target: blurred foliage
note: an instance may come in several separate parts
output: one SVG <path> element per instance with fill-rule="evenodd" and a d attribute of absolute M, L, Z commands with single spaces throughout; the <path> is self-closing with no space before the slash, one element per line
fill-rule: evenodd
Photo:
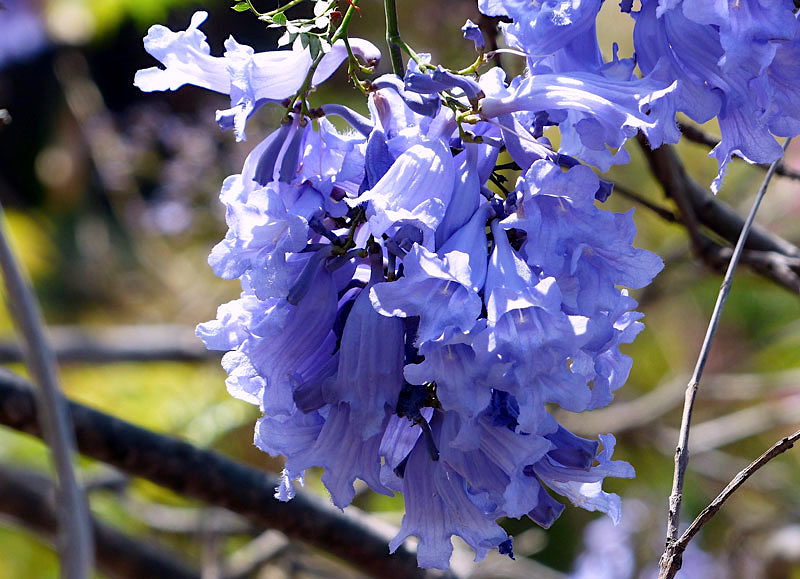
<path fill-rule="evenodd" d="M 140 94 L 131 86 L 134 70 L 156 64 L 142 50 L 141 37 L 150 23 L 184 28 L 195 8 L 213 13 L 204 27 L 217 54 L 227 33 L 264 51 L 276 38 L 250 15 L 233 13 L 228 2 L 199 3 L 182 0 L 51 0 L 37 3 L 51 38 L 40 53 L 0 69 L 0 107 L 8 108 L 15 122 L 0 131 L 0 198 L 8 210 L 8 227 L 17 253 L 32 278 L 49 322 L 90 327 L 137 323 L 195 324 L 213 317 L 217 305 L 237 296 L 237 283 L 215 279 L 205 262 L 207 252 L 224 233 L 224 210 L 215 200 L 223 177 L 238 171 L 246 154 L 278 120 L 279 107 L 265 107 L 248 125 L 249 142 L 237 145 L 214 125 L 214 109 L 227 107 L 224 97 L 186 87 L 175 94 Z M 63 366 L 63 388 L 75 399 L 155 431 L 181 436 L 199 446 L 215 448 L 264 470 L 279 472 L 282 463 L 253 449 L 252 430 L 258 411 L 226 395 L 223 371 L 215 364 L 163 363 Z M 616 396 L 621 404 L 675 381 L 680 391 L 692 369 L 721 279 L 690 257 L 686 231 L 637 206 L 638 244 L 662 255 L 667 267 L 650 289 L 636 292 L 648 327 L 626 351 L 635 361 L 629 382 Z M 707 369 L 708 383 L 718 375 L 748 377 L 757 385 L 739 397 L 719 384 L 698 402 L 696 424 L 759 404 L 792 402 L 800 396 L 800 382 L 785 379 L 800 373 L 800 299 L 742 269 L 737 277 Z M 800 504 L 791 489 L 800 483 L 800 454 L 790 452 L 768 468 L 734 499 L 702 537 L 702 545 L 722 562 L 756 552 L 773 530 L 799 522 Z M 652 423 L 620 432 L 617 456 L 633 463 L 639 476 L 633 480 L 608 481 L 611 490 L 646 503 L 649 514 L 637 537 L 641 566 L 652 564 L 663 538 L 667 498 L 672 476 L 672 450 L 680 414 L 680 396 Z M 471 61 L 471 49 L 457 31 L 466 18 L 478 18 L 473 1 L 400 3 L 401 32 L 411 45 L 456 68 Z M 774 420 L 734 442 L 695 457 L 685 496 L 686 518 L 692 517 L 714 497 L 735 471 L 799 422 Z M 94 514 L 128 532 L 155 537 L 197 562 L 209 546 L 195 535 L 160 532 L 139 518 L 124 498 L 193 510 L 200 508 L 148 483 L 134 480 L 121 491 L 98 491 L 91 496 Z M 518 520 L 504 523 L 518 536 L 517 552 L 567 572 L 581 549 L 581 531 L 594 515 L 571 508 L 546 532 Z M 56 577 L 56 558 L 29 533 L 11 526 L 0 526 L 0 577 Z M 800 241 L 800 199 L 796 184 L 778 179 L 770 191 L 758 221 L 794 242 Z M 43 444 L 0 428 L 0 461 L 45 471 L 50 468 Z M 608 176 L 654 202 L 669 207 L 634 143 L 629 147 L 632 163 L 612 170 Z M 747 204 L 763 175 L 759 169 L 735 162 L 720 197 L 740 209 Z M 365 104 L 340 72 L 313 97 L 317 103 L 335 100 L 366 112 Z M 684 143 L 677 147 L 692 176 L 708 185 L 717 168 L 700 145 Z M 351 31 L 382 44 L 382 14 L 378 2 L 365 3 Z M 357 498 L 356 504 L 398 525 L 403 499 L 365 493 Z M 632 25 L 617 15 L 615 2 L 606 2 L 600 29 L 601 47 L 609 55 L 612 41 Z M 223 554 L 243 545 L 246 535 L 223 540 Z M 103 466 L 84 461 L 86 479 L 106 473 Z M 612 197 L 607 203 L 620 212 L 633 207 L 625 198 Z M 0 311 L 0 331 L 7 336 L 12 332 L 7 310 Z M 324 494 L 317 471 L 309 477 L 307 488 Z M 622 44 L 620 54 L 630 55 L 630 45 Z M 788 163 L 799 157 L 795 146 Z"/>

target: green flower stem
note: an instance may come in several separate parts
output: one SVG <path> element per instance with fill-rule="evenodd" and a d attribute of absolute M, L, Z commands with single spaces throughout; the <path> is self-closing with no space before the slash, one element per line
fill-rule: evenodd
<path fill-rule="evenodd" d="M 301 87 L 291 101 L 288 108 L 289 111 L 293 110 L 298 101 L 301 101 L 301 110 L 302 114 L 309 116 L 308 104 L 304 96 L 309 92 L 314 74 L 325 54 L 321 51 L 314 60 Z M 338 28 L 331 38 L 330 42 L 331 46 L 341 39 L 346 39 L 348 28 L 354 14 L 358 8 L 358 4 L 359 0 L 352 0 L 351 4 L 343 17 L 342 21 Z M 291 0 L 298 3 L 303 0 Z"/>
<path fill-rule="evenodd" d="M 263 14 L 259 14 L 259 17 L 272 17 L 277 14 L 282 13 L 291 8 L 301 3 L 306 0 L 291 0 L 289 3 L 276 9 Z M 247 0 L 253 11 L 255 12 L 255 10 L 252 6 L 251 0 Z"/>
<path fill-rule="evenodd" d="M 486 55 L 482 54 L 468 67 L 455 72 L 455 74 L 462 75 L 472 75 L 476 74 L 480 67 L 487 63 Z"/>
<path fill-rule="evenodd" d="M 393 71 L 398 77 L 404 77 L 404 71 L 403 60 L 401 52 L 405 52 L 423 70 L 431 68 L 430 65 L 422 61 L 418 54 L 402 39 L 399 33 L 396 7 L 395 0 L 384 0 L 384 7 L 386 18 L 386 38 L 390 53 Z"/>
<path fill-rule="evenodd" d="M 402 54 L 403 47 L 408 48 L 402 40 L 399 33 L 396 5 L 394 0 L 384 0 L 384 8 L 386 20 L 386 40 L 388 45 L 392 67 L 394 74 L 402 78 L 404 75 L 404 68 Z"/>
<path fill-rule="evenodd" d="M 395 41 L 399 43 L 403 51 L 413 60 L 419 65 L 420 69 L 424 70 L 430 68 L 435 68 L 427 63 L 422 61 L 421 57 L 406 43 L 398 37 Z"/>
<path fill-rule="evenodd" d="M 246 0 L 246 2 L 248 6 L 250 11 L 259 18 L 262 18 L 263 14 L 258 11 L 255 7 L 251 0 Z"/>
<path fill-rule="evenodd" d="M 372 72 L 372 71 L 361 66 L 352 50 L 348 38 L 345 36 L 343 40 L 345 44 L 349 57 L 348 66 L 348 76 L 353 82 L 356 87 L 366 96 L 368 91 L 366 85 L 358 77 L 358 72 L 367 73 Z"/>

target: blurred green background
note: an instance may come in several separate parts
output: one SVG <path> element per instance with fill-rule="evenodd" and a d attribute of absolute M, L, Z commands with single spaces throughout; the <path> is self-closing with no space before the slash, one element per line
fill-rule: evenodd
<path fill-rule="evenodd" d="M 183 30 L 196 8 L 211 13 L 203 28 L 216 55 L 228 33 L 259 50 L 271 49 L 277 37 L 251 15 L 233 12 L 227 2 L 190 2 L 183 0 L 14 0 L 0 23 L 0 108 L 8 109 L 13 122 L 0 128 L 0 193 L 15 250 L 30 274 L 49 325 L 98 332 L 106 328 L 136 325 L 192 343 L 194 324 L 214 318 L 216 306 L 238 296 L 238 284 L 214 278 L 205 256 L 225 232 L 224 213 L 216 198 L 224 176 L 238 172 L 248 151 L 278 122 L 280 107 L 264 107 L 248 125 L 249 142 L 236 144 L 231 134 L 218 131 L 213 111 L 228 107 L 227 97 L 187 86 L 175 93 L 140 94 L 131 84 L 135 70 L 155 65 L 140 43 L 149 24 L 160 23 Z M 586 437 L 612 431 L 619 440 L 616 456 L 635 465 L 637 479 L 607 481 L 631 506 L 629 547 L 641 572 L 654 564 L 661 549 L 683 389 L 693 367 L 721 279 L 691 257 L 685 230 L 637 207 L 638 245 L 662 255 L 667 267 L 650 288 L 637 293 L 647 328 L 625 351 L 635 359 L 631 377 L 610 409 L 562 419 Z M 695 416 L 695 439 L 684 504 L 687 521 L 708 503 L 740 468 L 800 422 L 800 299 L 743 268 L 738 274 L 707 368 Z M 62 385 L 70 397 L 155 431 L 180 436 L 199 446 L 213 448 L 266 471 L 278 473 L 282 463 L 256 451 L 251 441 L 258 410 L 227 395 L 217 358 L 199 362 L 71 363 L 61 366 Z M 697 540 L 722 577 L 800 577 L 797 560 L 779 568 L 769 556 L 779 538 L 800 525 L 800 452 L 791 451 L 767 467 L 741 490 Z M 207 510 L 150 484 L 130 479 L 119 487 L 97 486 L 90 496 L 94 514 L 126 532 L 160 542 L 206 571 L 247 544 L 252 535 L 234 527 L 209 537 L 199 525 Z M 466 18 L 479 18 L 473 1 L 447 0 L 435 2 L 399 2 L 401 32 L 409 45 L 454 69 L 468 65 L 474 57 L 458 30 Z M 507 523 L 517 536 L 516 552 L 562 572 L 570 572 L 584 547 L 583 530 L 597 516 L 569 507 L 548 532 L 515 520 Z M 0 578 L 57 577 L 57 561 L 49 546 L 11 521 L 0 522 Z M 760 224 L 796 243 L 800 242 L 800 191 L 797 182 L 777 178 L 759 215 Z M 356 576 L 352 572 L 300 547 L 288 550 L 251 573 L 251 577 Z M 0 462 L 50 473 L 46 448 L 31 438 L 0 427 Z M 610 177 L 653 202 L 669 207 L 635 143 L 629 144 L 632 164 L 612 170 Z M 764 172 L 737 161 L 730 169 L 720 197 L 744 213 Z M 630 22 L 611 1 L 604 8 L 599 32 L 604 53 L 610 56 L 611 42 L 620 41 L 622 56 L 630 56 Z M 313 97 L 316 103 L 340 101 L 365 112 L 365 104 L 341 71 Z M 365 1 L 351 31 L 383 46 L 383 17 L 380 2 Z M 687 143 L 677 147 L 692 176 L 707 186 L 717 168 L 701 145 Z M 402 501 L 360 492 L 356 504 L 397 525 L 402 513 Z M 110 476 L 107 467 L 85 460 L 83 476 L 88 482 Z M 0 340 L 13 341 L 13 329 L 6 309 L 0 312 Z M 16 11 L 31 14 L 33 24 L 22 43 L 23 23 L 7 18 Z M 635 205 L 618 195 L 607 204 L 622 212 Z M 791 147 L 786 164 L 800 167 L 800 147 Z M 316 474 L 307 487 L 324 494 Z M 24 374 L 23 366 L 11 362 L 10 369 Z M 522 67 L 505 57 L 512 71 Z"/>

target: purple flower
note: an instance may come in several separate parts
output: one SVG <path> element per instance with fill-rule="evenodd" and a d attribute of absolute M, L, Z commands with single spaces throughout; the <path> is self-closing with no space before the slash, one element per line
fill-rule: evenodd
<path fill-rule="evenodd" d="M 718 191 L 731 156 L 736 155 L 752 163 L 769 163 L 780 157 L 782 150 L 772 135 L 793 136 L 800 132 L 799 116 L 795 105 L 800 87 L 799 77 L 789 72 L 795 65 L 800 39 L 800 21 L 792 14 L 793 4 L 787 0 L 768 3 L 752 0 L 733 3 L 726 1 L 707 3 L 692 1 L 678 1 L 667 4 L 646 0 L 635 17 L 634 42 L 642 72 L 667 81 L 678 80 L 677 107 L 700 124 L 718 116 L 722 140 L 711 153 L 719 163 L 719 174 L 712 184 L 712 190 Z"/>
<path fill-rule="evenodd" d="M 241 176 L 230 176 L 224 183 L 220 199 L 227 207 L 227 220 L 230 227 L 225 239 L 214 248 L 209 257 L 209 263 L 218 275 L 226 279 L 236 279 L 249 270 L 253 270 L 254 275 L 268 275 L 274 280 L 279 277 L 278 283 L 260 284 L 258 294 L 262 297 L 269 297 L 276 292 L 268 291 L 266 287 L 273 287 L 281 293 L 288 292 L 289 281 L 283 273 L 287 268 L 285 261 L 285 253 L 298 251 L 305 247 L 308 233 L 307 220 L 321 207 L 322 197 L 312 189 L 307 188 L 293 208 L 301 215 L 287 209 L 280 192 L 289 186 L 277 183 L 248 192 L 242 185 Z"/>
<path fill-rule="evenodd" d="M 632 244 L 635 233 L 632 213 L 616 214 L 597 208 L 594 202 L 600 179 L 586 166 L 576 166 L 563 173 L 560 167 L 545 161 L 537 161 L 519 181 L 518 188 L 521 198 L 517 203 L 518 210 L 503 222 L 505 226 L 525 231 L 527 235 L 523 247 L 528 265 L 538 268 L 544 275 L 552 275 L 559 281 L 567 312 L 574 314 L 592 316 L 597 312 L 610 310 L 620 294 L 616 288 L 620 285 L 634 289 L 646 286 L 663 267 L 661 260 L 651 252 L 634 248 Z"/>
<path fill-rule="evenodd" d="M 390 551 L 394 552 L 408 535 L 416 535 L 419 539 L 417 551 L 418 562 L 421 567 L 447 569 L 452 551 L 451 535 L 459 535 L 476 551 L 476 560 L 481 560 L 489 550 L 508 540 L 508 535 L 495 521 L 499 514 L 486 501 L 487 493 L 471 490 L 468 481 L 443 460 L 434 459 L 421 436 L 407 458 L 403 474 L 402 485 L 406 503 L 406 510 L 399 533 L 390 543 Z M 447 446 L 447 433 L 443 436 L 443 417 L 435 412 L 431 425 L 433 442 L 439 449 Z"/>
<path fill-rule="evenodd" d="M 386 317 L 375 311 L 370 302 L 370 288 L 381 287 L 376 275 L 370 285 L 363 289 L 355 300 L 348 315 L 341 339 L 337 374 L 322 386 L 324 399 L 331 403 L 346 402 L 350 405 L 351 418 L 364 439 L 380 433 L 388 408 L 392 413 L 403 385 L 404 333 L 402 321 L 396 317 Z M 379 279 L 383 278 L 381 258 Z"/>
<path fill-rule="evenodd" d="M 474 23 L 468 18 L 461 30 L 465 39 L 474 42 L 475 50 L 479 52 L 483 52 L 485 45 L 485 41 L 482 33 L 480 30 L 479 26 Z"/>
<path fill-rule="evenodd" d="M 514 22 L 501 24 L 501 29 L 508 44 L 514 48 L 535 56 L 540 56 L 553 53 L 593 28 L 596 17 L 602 4 L 602 0 L 544 0 L 533 3 L 523 0 L 479 0 L 478 5 L 481 12 L 489 16 L 503 16 L 511 18 Z"/>
<path fill-rule="evenodd" d="M 378 284 L 371 289 L 372 304 L 377 311 L 386 316 L 421 316 L 416 343 L 419 347 L 431 341 L 448 340 L 454 332 L 465 333 L 472 329 L 481 312 L 481 300 L 472 285 L 468 254 L 455 251 L 439 256 L 416 244 L 404 259 L 404 277 L 395 282 Z"/>
<path fill-rule="evenodd" d="M 319 359 L 324 359 L 321 354 L 332 355 L 336 342 L 335 337 L 332 333 L 337 311 L 336 289 L 333 278 L 323 265 L 317 265 L 306 294 L 295 306 L 284 299 L 272 301 L 259 323 L 249 328 L 250 336 L 239 348 L 248 358 L 252 365 L 267 382 L 262 407 L 265 411 L 275 413 L 290 413 L 294 405 L 293 389 L 305 380 L 300 370 L 310 367 L 311 372 Z"/>
<path fill-rule="evenodd" d="M 635 476 L 633 468 L 627 462 L 611 460 L 616 440 L 613 435 L 599 435 L 604 448 L 597 457 L 585 446 L 589 442 L 578 438 L 561 428 L 555 436 L 551 436 L 550 440 L 555 443 L 557 448 L 549 453 L 540 461 L 530 467 L 529 472 L 535 475 L 552 490 L 570 500 L 572 504 L 589 511 L 600 511 L 606 513 L 615 523 L 619 522 L 621 515 L 621 503 L 618 495 L 602 491 L 602 480 L 607 476 L 630 478 Z M 586 463 L 572 462 L 578 456 L 585 457 Z M 596 459 L 599 464 L 592 466 L 591 462 Z M 582 450 L 579 445 L 584 445 Z"/>
<path fill-rule="evenodd" d="M 355 493 L 353 484 L 357 477 L 364 480 L 374 491 L 389 495 L 394 494 L 380 482 L 380 461 L 378 452 L 383 432 L 364 440 L 358 422 L 351 419 L 349 406 L 344 402 L 307 414 L 296 412 L 287 418 L 268 416 L 261 419 L 257 425 L 255 441 L 258 447 L 274 456 L 283 455 L 288 457 L 278 497 L 285 501 L 294 496 L 291 480 L 302 479 L 303 471 L 315 465 L 326 468 L 322 480 L 328 489 L 335 505 L 342 509 L 353 500 Z"/>
<path fill-rule="evenodd" d="M 334 503 L 342 509 L 354 499 L 354 480 L 361 479 L 378 493 L 404 492 L 407 510 L 392 550 L 410 535 L 418 536 L 420 566 L 447 568 L 452 549 L 451 536 L 460 535 L 481 558 L 492 548 L 513 556 L 510 539 L 496 520 L 524 516 L 548 528 L 565 507 L 549 494 L 555 492 L 581 507 L 619 517 L 619 498 L 601 489 L 606 476 L 633 476 L 631 466 L 611 459 L 614 437 L 591 441 L 574 436 L 556 423 L 551 406 L 575 412 L 603 407 L 626 379 L 632 362 L 618 350 L 643 327 L 624 287 L 643 288 L 662 267 L 658 257 L 632 246 L 635 230 L 631 215 L 606 212 L 595 203 L 611 190 L 582 161 L 604 168 L 628 160 L 623 150 L 612 152 L 640 130 L 655 144 L 676 138 L 674 86 L 665 76 L 671 63 L 657 64 L 643 80 L 632 77 L 633 59 L 604 62 L 597 49 L 594 20 L 601 1 L 482 0 L 484 13 L 511 17 L 504 29 L 508 43 L 526 52 L 531 76 L 507 81 L 501 69 L 489 70 L 478 79 L 431 65 L 428 54 L 410 65 L 405 80 L 388 74 L 369 83 L 369 119 L 339 104 L 314 108 L 305 99 L 249 154 L 240 173 L 225 180 L 220 197 L 226 209 L 227 234 L 208 259 L 218 276 L 241 281 L 242 297 L 218 308 L 217 319 L 198 325 L 197 332 L 209 348 L 223 350 L 229 393 L 263 410 L 254 435 L 258 448 L 287 459 L 278 497 L 288 501 L 309 467 L 320 467 Z M 185 32 L 152 27 L 145 48 L 165 66 L 138 72 L 135 83 L 145 90 L 171 90 L 188 83 L 230 95 L 232 108 L 217 115 L 242 138 L 246 120 L 262 102 L 298 96 L 313 63 L 308 49 L 257 53 L 229 38 L 223 57 L 213 57 L 199 26 L 206 16 L 198 12 Z M 309 82 L 320 83 L 347 57 L 344 45 L 333 44 Z M 378 57 L 372 44 L 349 39 L 354 52 L 368 61 Z M 792 64 L 768 77 L 775 86 L 792 86 Z M 783 45 L 761 51 L 759 59 L 792 60 Z M 556 151 L 543 133 L 549 125 L 561 130 L 561 149 Z M 504 187 L 505 170 L 523 170 L 514 190 Z M 478 28 L 468 21 L 463 34 L 484 49 Z M 325 115 L 339 115 L 354 131 L 337 130 Z M 715 11 L 702 11 L 703 26 L 718 26 Z M 728 67 L 746 58 L 732 49 Z M 516 164 L 497 165 L 504 150 Z M 767 33 L 751 25 L 748 39 Z"/>
<path fill-rule="evenodd" d="M 471 78 L 450 72 L 439 66 L 429 74 L 421 72 L 412 68 L 407 73 L 405 79 L 406 90 L 422 94 L 432 94 L 443 91 L 451 91 L 455 89 L 467 97 L 469 101 L 475 102 L 483 96 L 480 85 Z"/>
<path fill-rule="evenodd" d="M 495 245 L 490 260 L 484 292 L 487 311 L 487 328 L 475 338 L 474 346 L 484 364 L 500 365 L 505 368 L 503 389 L 514 395 L 520 406 L 519 424 L 523 431 L 531 433 L 539 432 L 546 421 L 544 403 L 555 402 L 569 410 L 578 412 L 585 410 L 592 396 L 585 382 L 568 370 L 568 360 L 572 352 L 579 348 L 582 338 L 567 315 L 561 309 L 562 295 L 553 277 L 539 278 L 516 253 L 499 223 L 492 223 Z"/>
<path fill-rule="evenodd" d="M 369 218 L 370 233 L 379 237 L 397 224 L 413 224 L 423 231 L 425 237 L 424 246 L 433 247 L 435 230 L 443 218 L 453 189 L 454 179 L 453 158 L 446 146 L 438 140 L 413 145 L 402 153 L 374 186 L 356 198 L 348 201 L 352 207 L 368 201 L 367 214 Z"/>
<path fill-rule="evenodd" d="M 564 117 L 561 126 L 570 126 L 575 137 L 572 142 L 562 144 L 562 151 L 598 166 L 606 171 L 612 163 L 624 163 L 628 161 L 627 153 L 621 149 L 613 156 L 606 147 L 620 147 L 640 130 L 645 133 L 654 148 L 664 142 L 677 142 L 679 135 L 674 120 L 675 110 L 671 95 L 675 86 L 667 86 L 661 81 L 651 77 L 633 81 L 622 82 L 596 74 L 575 72 L 568 75 L 540 74 L 522 79 L 517 76 L 507 88 L 485 90 L 487 97 L 481 100 L 481 115 L 488 119 L 515 112 L 551 112 L 557 117 Z"/>
<path fill-rule="evenodd" d="M 217 112 L 217 120 L 223 128 L 233 128 L 238 140 L 244 140 L 245 121 L 265 101 L 279 101 L 292 96 L 301 88 L 313 62 L 308 48 L 257 53 L 249 46 L 239 44 L 231 36 L 225 43 L 226 52 L 223 57 L 212 57 L 205 36 L 198 28 L 209 15 L 203 11 L 197 11 L 192 17 L 189 27 L 184 31 L 175 32 L 161 25 L 152 26 L 144 40 L 145 49 L 163 64 L 165 68 L 153 67 L 137 71 L 134 84 L 145 92 L 175 90 L 187 83 L 231 96 L 231 109 Z M 344 41 L 335 43 L 319 64 L 312 79 L 312 85 L 322 84 L 348 56 Z M 379 60 L 380 52 L 372 43 L 358 39 L 350 39 L 351 49 L 370 64 Z"/>

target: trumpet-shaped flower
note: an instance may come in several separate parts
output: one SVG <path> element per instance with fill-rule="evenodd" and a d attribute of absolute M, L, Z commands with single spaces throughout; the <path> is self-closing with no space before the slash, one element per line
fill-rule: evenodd
<path fill-rule="evenodd" d="M 145 92 L 175 90 L 187 83 L 231 96 L 231 109 L 217 112 L 217 120 L 223 128 L 233 128 L 238 140 L 245 140 L 245 122 L 262 103 L 269 101 L 279 101 L 291 97 L 302 88 L 313 62 L 309 48 L 256 53 L 251 47 L 237 43 L 231 36 L 225 43 L 225 54 L 221 57 L 211 56 L 209 45 L 199 27 L 207 18 L 207 12 L 197 11 L 192 17 L 189 27 L 184 31 L 175 32 L 161 25 L 152 26 L 144 40 L 145 50 L 161 62 L 164 68 L 154 67 L 137 71 L 134 84 Z M 348 58 L 348 52 L 343 40 L 334 44 L 319 64 L 311 79 L 311 85 L 320 85 Z M 380 51 L 371 43 L 358 39 L 350 39 L 351 49 L 369 64 L 374 64 L 380 59 Z"/>

